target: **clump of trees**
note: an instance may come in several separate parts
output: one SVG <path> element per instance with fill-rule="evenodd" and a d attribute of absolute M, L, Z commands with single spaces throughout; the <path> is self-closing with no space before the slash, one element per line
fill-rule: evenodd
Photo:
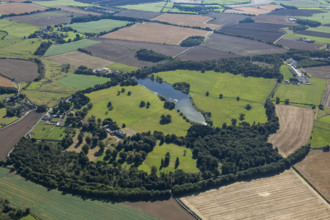
<path fill-rule="evenodd" d="M 163 60 L 170 59 L 171 59 L 171 57 L 164 55 L 160 53 L 158 53 L 152 50 L 143 49 L 139 49 L 141 50 L 136 51 L 136 55 L 137 59 L 151 62 L 159 62 Z"/>
<path fill-rule="evenodd" d="M 239 21 L 239 23 L 254 23 L 255 22 L 253 18 L 249 17 L 247 17 L 244 19 Z"/>
<path fill-rule="evenodd" d="M 206 37 L 200 36 L 191 36 L 187 38 L 180 43 L 180 46 L 183 47 L 190 47 L 197 46 L 203 43 L 205 38 Z"/>
<path fill-rule="evenodd" d="M 190 88 L 190 84 L 185 82 L 177 82 L 172 85 L 175 89 L 180 91 L 186 94 L 189 94 Z"/>
<path fill-rule="evenodd" d="M 172 120 L 171 115 L 163 115 L 165 114 L 161 115 L 161 118 L 159 123 L 162 125 L 168 124 L 171 123 L 171 118 Z"/>
<path fill-rule="evenodd" d="M 299 19 L 299 17 L 296 21 L 297 24 L 310 26 L 311 27 L 317 27 L 321 25 L 321 24 L 320 22 L 306 19 Z"/>
<path fill-rule="evenodd" d="M 42 42 L 35 52 L 34 51 L 34 55 L 39 56 L 43 56 L 52 44 L 52 42 L 50 41 L 46 41 L 48 42 Z"/>
<path fill-rule="evenodd" d="M 175 103 L 170 101 L 165 100 L 163 108 L 164 106 L 165 109 L 172 110 L 175 108 Z"/>
<path fill-rule="evenodd" d="M 10 219 L 15 220 L 20 219 L 30 214 L 30 208 L 26 208 L 25 210 L 19 209 L 17 208 L 12 206 L 9 201 L 4 199 L 0 198 L 0 219 Z"/>

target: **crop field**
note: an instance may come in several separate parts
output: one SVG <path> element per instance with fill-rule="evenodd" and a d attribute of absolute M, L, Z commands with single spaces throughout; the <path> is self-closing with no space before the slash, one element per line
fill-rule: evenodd
<path fill-rule="evenodd" d="M 261 15 L 257 16 L 254 18 L 255 22 L 264 23 L 275 24 L 289 26 L 293 26 L 298 25 L 294 22 L 292 22 L 288 21 L 286 16 L 270 15 L 266 14 L 268 15 Z"/>
<path fill-rule="evenodd" d="M 289 30 L 287 30 L 287 35 L 284 36 L 284 39 L 295 40 L 297 38 L 305 38 L 313 40 L 317 43 L 319 44 L 323 44 L 330 43 L 330 38 L 320 37 L 308 35 L 303 34 L 293 33 L 293 31 Z M 322 34 L 326 34 L 327 33 L 323 33 L 319 32 Z"/>
<path fill-rule="evenodd" d="M 28 114 L 25 118 L 14 124 L 4 129 L 0 130 L 0 143 L 2 143 L 0 147 L 0 160 L 6 160 L 6 156 L 18 141 L 25 135 L 40 118 L 43 115 L 34 111 Z"/>
<path fill-rule="evenodd" d="M 329 24 L 330 22 L 330 11 L 328 10 L 324 10 L 326 11 L 321 11 L 324 13 L 316 13 L 311 16 L 312 17 L 307 17 L 309 15 L 303 15 L 301 16 L 306 16 L 306 17 L 302 17 L 300 18 L 307 19 L 317 21 L 321 23 L 322 24 Z"/>
<path fill-rule="evenodd" d="M 83 65 L 93 69 L 101 67 L 105 67 L 110 65 L 114 62 L 97 57 L 92 56 L 76 51 L 72 51 L 74 52 L 70 52 L 62 54 L 47 57 L 46 59 L 48 59 L 59 63 L 66 64 L 70 64 L 70 65 L 78 67 L 78 66 Z"/>
<path fill-rule="evenodd" d="M 319 50 L 317 49 L 323 45 L 320 44 L 311 43 L 301 42 L 303 41 L 290 40 L 282 38 L 276 44 L 282 45 L 283 46 L 287 48 L 294 49 L 312 50 Z"/>
<path fill-rule="evenodd" d="M 98 41 L 88 40 L 89 39 L 84 39 L 82 40 L 76 41 L 68 43 L 63 44 L 53 45 L 48 49 L 45 55 L 46 56 L 51 56 L 65 53 L 77 50 L 79 48 L 83 48 L 99 43 Z"/>
<path fill-rule="evenodd" d="M 142 4 L 130 5 L 121 6 L 119 7 L 129 9 L 136 10 L 144 11 L 157 12 L 161 12 L 166 3 L 167 2 L 161 1 L 160 2 L 148 3 Z"/>
<path fill-rule="evenodd" d="M 255 41 L 242 38 L 238 38 L 219 34 L 212 34 L 208 39 L 205 45 L 208 49 L 209 48 L 221 51 L 228 52 L 238 55 L 245 56 L 257 55 L 264 54 L 281 53 L 285 52 L 285 50 L 268 44 Z"/>
<path fill-rule="evenodd" d="M 108 19 L 104 19 L 102 20 L 95 21 L 80 23 L 75 23 L 67 25 L 65 25 L 65 26 L 73 28 L 75 30 L 76 30 L 81 33 L 98 33 L 106 31 L 110 31 L 116 28 L 122 27 L 125 26 L 131 22 L 116 20 Z"/>
<path fill-rule="evenodd" d="M 120 203 L 114 203 L 92 200 L 82 199 L 82 198 L 66 194 L 66 195 L 56 190 L 50 190 L 37 184 L 27 181 L 23 178 L 17 175 L 8 176 L 8 170 L 4 168 L 0 168 L 0 188 L 1 186 L 0 196 L 8 199 L 14 205 L 21 208 L 26 208 L 27 204 L 31 209 L 32 212 L 42 219 L 70 219 L 74 220 L 89 219 L 101 220 L 110 218 L 115 220 L 124 219 L 155 219 L 155 218 L 136 209 Z"/>
<path fill-rule="evenodd" d="M 34 79 L 39 75 L 38 73 L 37 66 L 34 62 L 30 61 L 21 60 L 9 59 L 0 59 L 0 69 L 1 73 L 12 79 L 15 79 L 15 81 L 22 82 L 30 81 Z"/>
<path fill-rule="evenodd" d="M 278 149 L 279 153 L 283 156 L 287 156 L 306 144 L 307 144 L 310 138 L 312 130 L 313 124 L 313 111 L 310 109 L 295 106 L 281 105 L 276 105 L 276 114 L 279 118 L 280 128 L 277 132 L 269 137 L 268 142 L 272 143 L 274 147 Z"/>
<path fill-rule="evenodd" d="M 329 115 L 321 117 L 317 120 L 315 120 L 312 134 L 312 138 L 310 141 L 312 149 L 313 148 L 321 148 L 327 145 L 330 145 L 330 134 L 329 136 L 330 128 L 330 117 Z"/>
<path fill-rule="evenodd" d="M 269 13 L 269 15 L 287 16 L 304 16 L 309 17 L 305 19 L 309 19 L 312 15 L 322 12 L 321 10 L 302 9 L 297 10 L 293 9 L 288 9 L 282 8 L 284 9 L 276 10 L 275 10 Z"/>
<path fill-rule="evenodd" d="M 274 97 L 279 97 L 281 101 L 284 101 L 285 99 L 289 99 L 290 103 L 292 102 L 300 104 L 308 104 L 319 105 L 321 102 L 322 97 L 326 87 L 327 81 L 323 79 L 313 78 L 309 78 L 311 79 L 307 79 L 310 81 L 311 85 L 307 85 L 303 84 L 299 85 L 286 84 L 282 83 L 281 84 L 275 94 Z"/>
<path fill-rule="evenodd" d="M 111 79 L 108 78 L 100 77 L 89 75 L 79 75 L 75 74 L 66 77 L 56 82 L 60 84 L 61 84 L 82 90 L 90 87 L 94 87 L 97 84 L 103 84 Z"/>
<path fill-rule="evenodd" d="M 84 15 L 89 15 L 87 14 L 96 15 L 100 15 L 100 13 L 93 12 L 91 11 L 87 11 L 77 8 L 68 6 L 60 5 L 55 7 L 58 9 L 61 9 L 63 11 L 69 12 L 73 14 Z M 75 3 L 77 2 L 76 0 Z M 65 2 L 67 2 L 66 0 Z"/>
<path fill-rule="evenodd" d="M 174 110 L 170 111 L 163 108 L 163 104 L 157 96 L 157 95 L 141 86 L 120 87 L 119 86 L 87 94 L 93 104 L 93 108 L 88 113 L 89 117 L 93 115 L 97 118 L 106 119 L 104 118 L 110 117 L 120 125 L 125 123 L 127 127 L 132 129 L 137 132 L 155 131 L 155 130 L 164 132 L 166 134 L 175 134 L 179 136 L 185 135 L 190 125 Z M 168 114 L 172 116 L 172 121 L 170 124 L 160 125 L 159 121 L 162 114 Z M 150 102 L 150 108 L 140 108 L 139 105 L 141 101 Z M 113 106 L 113 110 L 109 111 L 108 112 L 107 105 L 110 100 Z M 117 96 L 117 92 L 121 90 L 123 87 L 126 91 Z M 126 93 L 131 90 L 131 94 L 129 97 Z"/>
<path fill-rule="evenodd" d="M 212 17 L 197 15 L 174 14 L 170 14 L 166 13 L 151 19 L 154 20 L 174 24 L 182 26 L 189 26 L 196 27 L 207 28 L 207 27 L 213 30 L 219 28 L 219 25 L 214 24 L 210 24 L 208 23 L 211 19 L 212 21 Z"/>
<path fill-rule="evenodd" d="M 0 76 L 0 87 L 13 87 L 17 88 L 17 84 L 10 80 L 2 76 Z"/>
<path fill-rule="evenodd" d="M 242 4 L 249 3 L 252 1 L 248 0 L 205 0 L 204 3 L 205 4 L 214 4 L 229 5 Z"/>
<path fill-rule="evenodd" d="M 298 8 L 317 8 L 319 7 L 319 3 L 318 2 L 320 1 L 310 0 L 290 0 L 289 2 L 285 0 L 277 0 L 273 1 L 276 2 L 278 4 L 282 3 L 283 4 L 297 7 Z"/>
<path fill-rule="evenodd" d="M 310 31 L 314 31 L 326 33 L 330 33 L 330 26 L 320 25 L 322 26 L 320 26 L 313 28 L 309 28 L 306 30 Z M 330 21 L 329 22 L 330 24 Z"/>
<path fill-rule="evenodd" d="M 329 201 L 330 201 L 330 184 L 329 186 L 330 178 L 330 170 L 328 164 L 329 166 L 330 160 L 330 152 L 324 152 L 320 150 L 312 150 L 314 151 L 310 151 L 306 158 L 302 161 L 295 165 L 295 167 L 321 194 Z"/>
<path fill-rule="evenodd" d="M 133 41 L 118 40 L 114 39 L 97 38 L 96 40 L 101 40 L 102 42 L 86 48 L 86 50 L 90 51 L 94 56 L 100 57 L 104 59 L 109 60 L 116 62 L 125 64 L 131 66 L 141 67 L 148 66 L 152 65 L 153 63 L 145 61 L 138 60 L 135 56 L 136 55 L 136 51 L 142 48 L 148 49 L 169 56 L 174 56 L 185 50 L 186 48 L 174 45 L 166 45 L 153 43 Z"/>
<path fill-rule="evenodd" d="M 239 182 L 197 194 L 181 197 L 181 201 L 193 211 L 202 219 L 325 219 L 329 219 L 330 215 L 330 209 L 328 204 L 314 191 L 293 171 L 289 170 L 275 176 L 252 180 L 247 182 Z"/>
<path fill-rule="evenodd" d="M 211 21 L 208 23 L 215 24 L 219 25 L 220 28 L 224 26 L 238 24 L 239 22 L 247 17 L 246 15 L 236 14 L 217 13 L 210 13 L 207 15 L 215 19 Z"/>
<path fill-rule="evenodd" d="M 2 127 L 15 121 L 18 119 L 16 116 L 12 117 L 5 117 L 6 115 L 6 108 L 1 108 L 0 111 L 0 127 Z M 1 98 L 2 100 L 2 97 Z"/>
<path fill-rule="evenodd" d="M 206 36 L 211 32 L 202 30 L 186 28 L 179 27 L 167 25 L 156 23 L 138 23 L 134 25 L 120 30 L 101 36 L 105 38 L 115 39 L 135 41 L 149 42 L 153 43 L 166 44 L 179 45 L 181 41 L 185 39 L 190 36 Z"/>
<path fill-rule="evenodd" d="M 325 90 L 324 94 L 322 98 L 321 103 L 324 107 L 329 108 L 330 108 L 330 81 L 328 80 L 327 86 Z"/>
<path fill-rule="evenodd" d="M 322 78 L 326 79 L 330 79 L 330 66 L 320 66 L 318 67 L 314 67 L 304 68 L 305 71 L 314 77 Z"/>
<path fill-rule="evenodd" d="M 47 7 L 62 6 L 92 6 L 89 4 L 87 4 L 72 0 L 52 0 L 48 1 L 33 1 L 33 3 L 43 6 Z"/>
<path fill-rule="evenodd" d="M 176 70 L 177 71 L 172 71 L 157 73 L 157 75 L 163 78 L 163 80 L 171 84 L 178 82 L 186 82 L 190 84 L 190 94 L 195 105 L 200 109 L 204 111 L 211 112 L 211 119 L 215 126 L 222 126 L 223 122 L 230 123 L 232 118 L 239 118 L 240 114 L 241 113 L 245 114 L 245 121 L 250 123 L 257 122 L 265 122 L 267 119 L 265 114 L 264 103 L 271 91 L 275 87 L 276 81 L 272 79 L 266 79 L 250 77 L 245 77 L 228 73 L 218 73 L 211 71 L 207 71 L 203 74 L 198 71 Z M 252 110 L 246 110 L 245 107 L 248 103 L 252 106 Z M 219 99 L 219 94 L 223 94 L 223 99 Z M 240 97 L 240 101 L 236 101 L 236 97 Z M 206 92 L 209 92 L 209 96 L 205 96 Z"/>
<path fill-rule="evenodd" d="M 240 36 L 244 36 L 251 37 L 255 39 L 269 42 L 273 42 L 274 41 L 286 33 L 284 31 L 280 31 L 280 29 L 286 27 L 283 25 L 278 24 L 262 23 L 241 23 L 243 24 L 239 24 L 231 26 L 227 26 L 221 29 L 220 31 L 233 36 L 237 35 Z"/>
<path fill-rule="evenodd" d="M 109 66 L 109 68 L 113 70 L 117 70 L 125 72 L 130 72 L 138 70 L 138 68 L 133 66 L 126 65 L 121 63 L 115 63 Z"/>
<path fill-rule="evenodd" d="M 250 7 L 239 7 L 232 9 L 226 9 L 224 13 L 242 14 L 248 14 L 255 15 L 266 14 L 276 9 L 278 9 L 282 8 L 282 6 L 276 5 L 262 5 L 264 6 Z"/>
<path fill-rule="evenodd" d="M 157 168 L 157 173 L 175 171 L 175 163 L 177 156 L 179 159 L 180 163 L 177 169 L 181 169 L 185 172 L 195 173 L 199 172 L 199 170 L 196 166 L 196 159 L 192 159 L 192 153 L 191 149 L 183 147 L 184 146 L 178 146 L 174 144 L 164 144 L 160 146 L 158 145 L 154 148 L 152 152 L 148 153 L 146 160 L 137 168 L 143 170 L 149 173 L 151 172 L 151 167 L 154 166 Z M 161 159 L 164 159 L 167 152 L 171 153 L 170 154 L 170 162 L 169 166 L 161 169 L 159 169 L 161 165 Z"/>
<path fill-rule="evenodd" d="M 330 33 L 321 32 L 306 30 L 308 31 L 297 31 L 296 33 L 298 34 L 311 36 L 323 38 L 330 38 Z"/>
<path fill-rule="evenodd" d="M 228 52 L 224 51 L 221 51 L 206 47 L 205 45 L 199 45 L 201 46 L 197 46 L 183 53 L 176 57 L 176 58 L 184 60 L 192 60 L 197 61 L 206 60 L 210 60 L 223 58 L 238 57 L 238 56 L 233 53 Z"/>
<path fill-rule="evenodd" d="M 141 11 L 133 10 L 127 9 L 129 10 L 125 10 L 118 12 L 120 13 L 115 14 L 115 16 L 119 16 L 130 17 L 144 19 L 151 19 L 160 15 L 162 13 L 147 11 Z"/>
<path fill-rule="evenodd" d="M 47 8 L 38 5 L 25 3 L 8 3 L 6 4 L 0 4 L 0 14 L 18 14 L 27 13 L 35 11 L 42 11 L 46 9 Z"/>

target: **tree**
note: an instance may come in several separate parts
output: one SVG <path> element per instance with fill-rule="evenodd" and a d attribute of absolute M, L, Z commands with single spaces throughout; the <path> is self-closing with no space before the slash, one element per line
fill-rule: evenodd
<path fill-rule="evenodd" d="M 208 91 L 204 94 L 207 96 L 209 96 L 209 92 Z"/>
<path fill-rule="evenodd" d="M 78 136 L 78 142 L 80 145 L 83 141 L 83 137 L 84 135 L 81 131 Z"/>
<path fill-rule="evenodd" d="M 146 106 L 146 105 L 145 101 L 141 101 L 139 107 L 142 108 Z"/>
<path fill-rule="evenodd" d="M 248 103 L 245 107 L 246 110 L 251 110 L 252 106 L 249 104 Z"/>
<path fill-rule="evenodd" d="M 162 125 L 171 123 L 171 115 L 162 115 L 160 120 L 160 124 Z"/>
<path fill-rule="evenodd" d="M 245 114 L 241 113 L 240 114 L 239 120 L 243 121 L 245 118 Z"/>
<path fill-rule="evenodd" d="M 239 101 L 240 99 L 240 97 L 237 97 L 236 100 Z"/>
<path fill-rule="evenodd" d="M 128 91 L 127 95 L 130 96 L 131 96 L 131 91 Z"/>
<path fill-rule="evenodd" d="M 278 97 L 276 97 L 276 104 L 279 104 L 280 102 L 280 98 Z"/>
<path fill-rule="evenodd" d="M 86 154 L 87 155 L 89 151 L 89 145 L 85 144 L 82 148 L 82 152 Z"/>
<path fill-rule="evenodd" d="M 180 162 L 179 163 L 179 158 L 177 156 L 175 163 L 175 169 L 179 166 Z"/>
<path fill-rule="evenodd" d="M 237 119 L 231 119 L 232 125 L 235 126 L 237 122 Z"/>
<path fill-rule="evenodd" d="M 220 94 L 219 97 L 219 99 L 222 99 L 223 98 L 223 94 Z"/>
<path fill-rule="evenodd" d="M 289 105 L 289 99 L 285 99 L 285 105 Z"/>
<path fill-rule="evenodd" d="M 317 107 L 321 110 L 324 110 L 324 106 L 321 104 Z"/>
<path fill-rule="evenodd" d="M 170 154 L 168 151 L 165 155 L 164 163 L 164 167 L 167 167 L 169 165 L 170 161 Z"/>
<path fill-rule="evenodd" d="M 146 108 L 150 108 L 150 104 L 151 106 L 150 102 L 147 102 Z"/>
<path fill-rule="evenodd" d="M 38 106 L 36 112 L 41 113 L 48 111 L 47 110 L 47 106 L 45 105 L 40 105 L 42 106 Z"/>
<path fill-rule="evenodd" d="M 109 111 L 113 110 L 113 106 L 110 100 L 107 105 L 107 107 Z"/>

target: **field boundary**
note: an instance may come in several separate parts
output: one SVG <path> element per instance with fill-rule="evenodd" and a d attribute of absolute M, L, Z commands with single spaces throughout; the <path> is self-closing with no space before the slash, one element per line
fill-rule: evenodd
<path fill-rule="evenodd" d="M 175 196 L 172 195 L 173 197 L 179 205 L 189 213 L 197 220 L 202 220 L 199 216 L 186 206 L 180 199 L 175 197 Z"/>

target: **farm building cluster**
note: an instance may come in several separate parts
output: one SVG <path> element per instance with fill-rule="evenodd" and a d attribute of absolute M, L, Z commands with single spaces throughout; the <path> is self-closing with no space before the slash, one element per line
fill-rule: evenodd
<path fill-rule="evenodd" d="M 296 79 L 297 80 L 289 80 L 291 81 L 285 80 L 285 83 L 292 83 L 297 85 L 302 84 L 310 85 L 311 84 L 306 77 L 297 67 L 297 61 L 293 60 L 294 59 L 289 59 L 287 62 L 287 63 L 290 67 L 290 69 L 289 69 L 292 74 Z"/>

